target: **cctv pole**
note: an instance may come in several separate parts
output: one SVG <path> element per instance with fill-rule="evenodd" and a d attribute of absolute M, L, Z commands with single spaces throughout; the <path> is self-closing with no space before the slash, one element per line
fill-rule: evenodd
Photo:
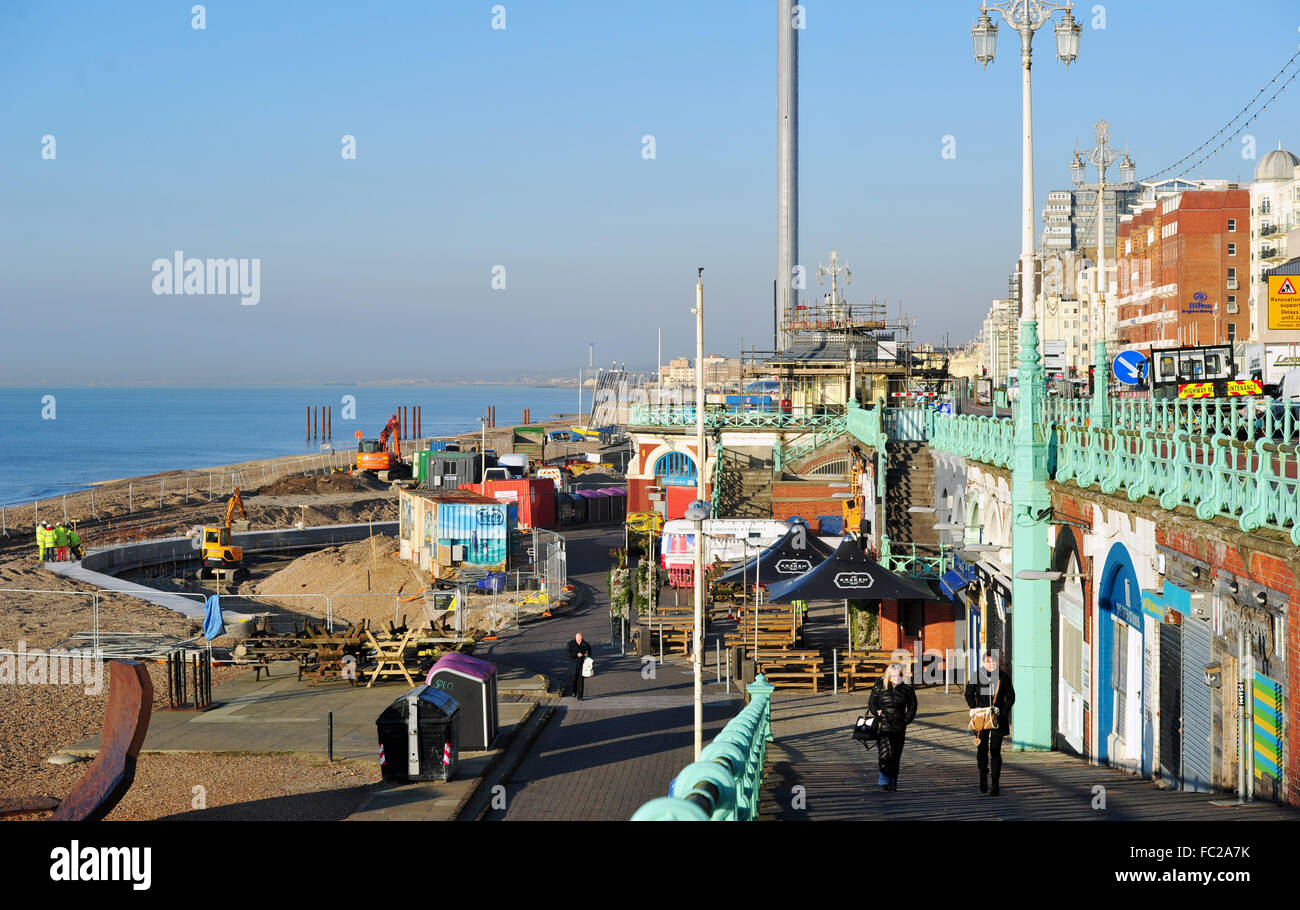
<path fill-rule="evenodd" d="M 703 601 L 703 520 L 696 520 L 694 571 L 694 621 L 692 645 L 694 720 L 694 759 L 699 762 L 702 750 L 703 711 L 702 706 L 702 667 L 701 656 Z M 706 501 L 704 418 L 705 402 L 703 364 L 703 299 L 702 266 L 697 271 L 696 305 L 694 312 L 696 319 L 696 441 L 697 499 L 702 503 Z"/>

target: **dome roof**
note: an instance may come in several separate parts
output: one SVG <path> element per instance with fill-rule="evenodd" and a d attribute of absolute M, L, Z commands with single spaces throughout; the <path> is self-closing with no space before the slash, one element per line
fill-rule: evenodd
<path fill-rule="evenodd" d="M 1276 150 L 1271 151 L 1260 160 L 1254 172 L 1254 181 L 1293 179 L 1295 168 L 1300 165 L 1300 158 L 1288 151 L 1284 150 L 1280 147 Z"/>

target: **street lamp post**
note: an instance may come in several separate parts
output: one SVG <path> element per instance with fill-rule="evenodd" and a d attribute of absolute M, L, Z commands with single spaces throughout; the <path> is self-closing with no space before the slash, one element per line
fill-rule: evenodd
<path fill-rule="evenodd" d="M 1014 572 L 1047 568 L 1051 559 L 1046 530 L 1052 497 L 1047 487 L 1047 441 L 1042 418 L 1046 394 L 1038 342 L 1038 328 L 1034 313 L 1034 202 L 1031 82 L 1032 39 L 1035 31 L 1052 20 L 1054 12 L 1065 12 L 1055 26 L 1058 58 L 1067 65 L 1077 59 L 1082 27 L 1071 17 L 1072 4 L 1040 0 L 1005 0 L 999 3 L 981 3 L 981 16 L 972 30 L 975 58 L 985 66 L 994 59 L 998 26 L 988 16 L 994 10 L 1021 38 L 1022 88 L 1022 220 L 1019 293 L 1021 320 L 1021 337 L 1018 402 L 1014 410 L 1014 458 L 1012 475 L 1013 561 Z M 1013 578 L 1012 651 L 1017 687 L 1021 691 L 1013 736 L 1013 749 L 1048 750 L 1052 745 L 1052 663 L 1051 582 Z"/>
<path fill-rule="evenodd" d="M 703 361 L 703 288 L 702 267 L 697 270 L 696 306 L 693 311 L 696 318 L 697 350 L 696 367 L 696 442 L 697 498 L 691 505 L 687 518 L 695 522 L 695 546 L 693 579 L 694 597 L 694 623 L 692 641 L 694 720 L 694 758 L 699 761 L 702 750 L 703 715 L 702 704 L 702 630 L 704 593 L 703 536 L 703 522 L 711 509 L 706 496 L 706 487 L 704 421 L 705 403 Z"/>
<path fill-rule="evenodd" d="M 1093 426 L 1107 429 L 1110 425 L 1110 411 L 1108 397 L 1109 376 L 1106 331 L 1108 277 L 1106 260 L 1105 207 L 1106 180 L 1107 170 L 1119 156 L 1110 146 L 1110 124 L 1100 119 L 1095 125 L 1096 146 L 1081 157 L 1077 150 L 1071 168 L 1072 181 L 1076 187 L 1084 187 L 1086 178 L 1085 156 L 1099 171 L 1097 218 L 1097 252 L 1098 292 L 1095 304 L 1094 371 L 1094 383 L 1090 408 L 1090 421 Z M 1121 183 L 1131 183 L 1135 175 L 1135 165 L 1126 153 L 1120 168 Z"/>

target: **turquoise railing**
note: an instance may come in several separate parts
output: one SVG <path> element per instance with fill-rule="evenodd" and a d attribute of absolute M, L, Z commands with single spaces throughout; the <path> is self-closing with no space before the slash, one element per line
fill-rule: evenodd
<path fill-rule="evenodd" d="M 1218 516 L 1234 519 L 1245 533 L 1265 527 L 1288 533 L 1293 544 L 1300 545 L 1300 473 L 1297 457 L 1300 429 L 1297 408 L 1262 399 L 1124 399 L 1111 401 L 1111 428 L 1101 428 L 1090 424 L 1088 399 L 1049 400 L 1044 408 L 1055 451 L 1055 480 L 1112 494 L 1121 491 L 1132 501 L 1156 497 L 1164 509 L 1190 506 L 1202 521 Z M 929 443 L 936 448 L 989 464 L 1008 467 L 1013 456 L 1013 421 L 1009 418 L 935 415 Z"/>
<path fill-rule="evenodd" d="M 775 470 L 781 471 L 791 464 L 830 443 L 847 431 L 847 419 L 845 415 L 838 415 L 815 427 L 810 435 L 800 437 L 788 447 L 777 445 L 774 451 Z"/>
<path fill-rule="evenodd" d="M 670 785 L 669 796 L 654 799 L 641 806 L 632 817 L 631 821 L 752 821 L 757 817 L 767 744 L 771 739 L 771 695 L 774 689 L 761 673 L 747 689 L 751 701 L 701 752 L 700 759 L 684 767 Z"/>
<path fill-rule="evenodd" d="M 763 429 L 803 429 L 814 431 L 829 429 L 838 422 L 843 429 L 844 414 L 807 415 L 803 414 L 787 414 L 777 411 L 733 410 L 720 406 L 706 407 L 704 424 L 707 428 L 724 429 L 748 428 Z M 658 406 L 634 405 L 629 409 L 628 426 L 675 427 L 692 427 L 696 425 L 694 406 Z"/>
<path fill-rule="evenodd" d="M 928 579 L 938 579 L 953 566 L 953 554 L 941 544 L 938 553 L 918 551 L 917 544 L 905 542 L 894 542 L 885 537 L 882 542 L 879 563 L 888 570 L 896 574 Z"/>

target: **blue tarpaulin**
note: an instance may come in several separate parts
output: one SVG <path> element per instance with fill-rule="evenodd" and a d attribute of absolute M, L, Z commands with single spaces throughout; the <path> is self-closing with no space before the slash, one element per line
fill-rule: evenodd
<path fill-rule="evenodd" d="M 225 633 L 225 629 L 218 595 L 212 595 L 207 598 L 205 605 L 205 617 L 203 626 L 204 638 L 210 642 Z"/>

